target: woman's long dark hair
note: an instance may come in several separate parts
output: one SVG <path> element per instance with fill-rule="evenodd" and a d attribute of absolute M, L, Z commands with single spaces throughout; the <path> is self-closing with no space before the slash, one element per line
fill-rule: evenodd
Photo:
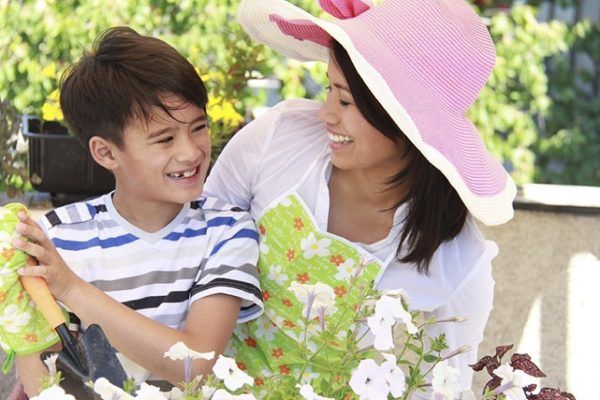
<path fill-rule="evenodd" d="M 347 52 L 337 41 L 332 40 L 332 57 L 340 68 L 347 81 L 354 100 L 360 112 L 370 124 L 384 135 L 395 142 L 402 141 L 406 147 L 405 157 L 407 163 L 404 169 L 391 175 L 389 182 L 390 188 L 395 188 L 406 184 L 407 190 L 405 197 L 399 200 L 394 208 L 408 201 L 408 209 L 397 250 L 397 256 L 400 262 L 415 263 L 419 272 L 427 275 L 432 257 L 440 244 L 453 238 L 460 232 L 465 222 L 468 212 L 466 207 L 455 190 L 443 174 L 429 162 L 404 134 L 370 91 L 356 70 Z M 401 250 L 405 244 L 409 247 L 401 258 Z"/>

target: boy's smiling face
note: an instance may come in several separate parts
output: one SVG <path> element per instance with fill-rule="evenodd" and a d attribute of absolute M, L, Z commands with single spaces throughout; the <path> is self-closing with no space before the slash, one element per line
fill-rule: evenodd
<path fill-rule="evenodd" d="M 113 170 L 117 181 L 115 199 L 132 206 L 137 203 L 139 207 L 164 206 L 168 209 L 174 209 L 196 198 L 202 193 L 204 181 L 210 164 L 211 144 L 206 113 L 200 108 L 177 98 L 163 99 L 166 106 L 172 108 L 171 113 L 173 118 L 160 108 L 154 106 L 152 119 L 147 123 L 139 118 L 133 120 L 124 130 L 123 145 L 118 148 L 113 145 L 112 152 L 117 166 Z"/>

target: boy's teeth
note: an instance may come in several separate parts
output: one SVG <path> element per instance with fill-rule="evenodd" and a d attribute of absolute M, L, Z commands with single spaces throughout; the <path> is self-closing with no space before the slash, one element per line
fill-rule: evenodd
<path fill-rule="evenodd" d="M 351 143 L 355 140 L 351 137 L 340 135 L 329 133 L 328 134 L 329 140 L 336 143 L 346 144 Z"/>
<path fill-rule="evenodd" d="M 190 177 L 195 175 L 197 171 L 196 167 L 195 169 L 187 171 L 185 171 L 182 173 L 168 173 L 167 175 L 172 178 L 179 179 Z"/>
<path fill-rule="evenodd" d="M 184 172 L 183 175 L 185 177 L 190 177 L 194 175 L 195 175 L 196 171 L 196 169 L 193 170 Z"/>

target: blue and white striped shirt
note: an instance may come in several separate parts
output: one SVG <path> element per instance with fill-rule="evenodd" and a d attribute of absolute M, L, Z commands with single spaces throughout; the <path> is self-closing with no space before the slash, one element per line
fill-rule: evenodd
<path fill-rule="evenodd" d="M 214 198 L 202 198 L 185 205 L 177 216 L 159 232 L 148 233 L 132 225 L 119 214 L 112 203 L 112 197 L 110 193 L 97 198 L 61 207 L 46 214 L 40 222 L 66 263 L 76 274 L 123 304 L 152 319 L 176 329 L 182 329 L 191 303 L 205 296 L 221 293 L 238 297 L 243 300 L 238 321 L 243 322 L 257 317 L 262 311 L 262 297 L 257 277 L 258 237 L 254 224 L 249 214 Z M 78 329 L 77 318 L 71 328 Z"/>

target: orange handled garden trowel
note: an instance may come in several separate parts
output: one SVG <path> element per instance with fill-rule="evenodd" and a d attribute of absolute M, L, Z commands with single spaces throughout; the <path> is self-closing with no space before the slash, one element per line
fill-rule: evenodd
<path fill-rule="evenodd" d="M 63 349 L 58 353 L 57 367 L 62 373 L 64 380 L 60 383 L 67 393 L 74 395 L 78 400 L 98 398 L 85 383 L 103 377 L 116 386 L 122 387 L 127 376 L 117 357 L 114 349 L 99 326 L 95 324 L 90 325 L 77 341 L 69 331 L 63 312 L 56 302 L 43 277 L 21 276 L 21 283 L 33 300 L 37 307 L 60 337 Z M 36 259 L 29 257 L 28 265 L 37 265 Z"/>

